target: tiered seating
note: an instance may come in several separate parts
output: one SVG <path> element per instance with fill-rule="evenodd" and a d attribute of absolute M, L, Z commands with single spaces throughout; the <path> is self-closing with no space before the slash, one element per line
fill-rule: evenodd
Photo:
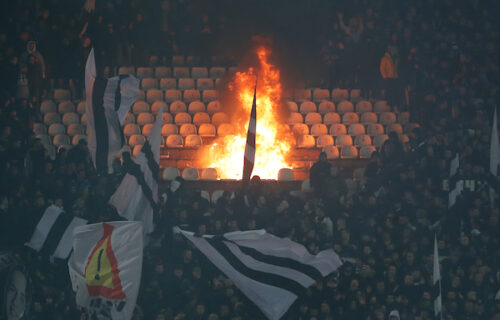
<path fill-rule="evenodd" d="M 162 122 L 162 133 L 166 148 L 199 147 L 203 142 L 202 137 L 213 137 L 231 135 L 236 131 L 218 100 L 216 88 L 217 81 L 228 73 L 234 72 L 235 68 L 199 66 L 197 57 L 174 56 L 171 66 L 145 67 L 137 67 L 125 66 L 118 69 L 118 74 L 133 74 L 141 80 L 141 94 L 125 118 L 124 132 L 130 146 L 141 146 L 150 132 L 159 110 L 163 107 Z M 416 126 L 410 123 L 409 112 L 394 113 L 385 101 L 370 101 L 363 99 L 359 90 L 335 89 L 331 90 L 319 88 L 309 89 L 285 89 L 282 94 L 287 98 L 286 105 L 290 113 L 286 121 L 296 138 L 296 148 L 319 148 L 325 150 L 330 158 L 367 158 L 384 143 L 389 132 L 395 131 L 404 142 L 408 141 L 408 133 Z M 68 137 L 74 143 L 84 136 L 86 123 L 85 110 L 85 101 L 72 101 L 70 90 L 56 89 L 53 94 L 53 100 L 43 101 L 40 108 L 43 116 L 43 123 L 39 123 L 34 129 L 36 134 L 42 136 L 46 135 L 55 146 L 55 141 L 60 145 L 68 141 L 63 137 L 54 138 L 61 135 Z"/>
<path fill-rule="evenodd" d="M 409 140 L 407 134 L 413 129 L 407 112 L 397 114 L 392 112 L 386 101 L 376 101 L 373 105 L 371 101 L 361 99 L 359 90 L 351 90 L 351 94 L 346 89 L 335 89 L 330 92 L 319 89 L 309 90 L 302 89 L 293 91 L 292 100 L 286 102 L 288 108 L 291 112 L 286 122 L 290 126 L 297 139 L 297 147 L 302 148 L 313 145 L 309 137 L 301 138 L 301 134 L 316 138 L 316 147 L 329 150 L 331 158 L 369 158 L 372 152 L 381 146 L 385 141 L 389 132 L 395 131 L 405 143 Z M 345 147 L 342 151 L 340 147 L 338 154 L 330 145 Z M 324 130 L 324 125 L 327 129 L 326 136 Z"/>

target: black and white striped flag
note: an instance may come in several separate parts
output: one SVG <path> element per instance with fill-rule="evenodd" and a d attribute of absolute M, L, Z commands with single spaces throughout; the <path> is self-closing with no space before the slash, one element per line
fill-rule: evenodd
<path fill-rule="evenodd" d="M 256 102 L 256 87 L 255 85 L 253 102 L 250 117 L 247 134 L 247 139 L 245 149 L 244 158 L 243 177 L 243 181 L 249 181 L 253 170 L 255 160 L 256 142 L 256 123 L 257 119 Z"/>
<path fill-rule="evenodd" d="M 227 233 L 222 236 L 208 236 L 198 237 L 189 232 L 177 229 L 190 241 L 248 297 L 265 315 L 268 319 L 277 320 L 282 317 L 297 298 L 310 286 L 318 280 L 330 274 L 340 267 L 342 263 L 338 255 L 331 249 L 322 251 L 316 255 L 311 255 L 304 246 L 285 238 L 279 238 L 262 230 L 242 231 Z"/>
<path fill-rule="evenodd" d="M 122 126 L 126 115 L 132 104 L 137 98 L 139 94 L 139 80 L 130 75 L 121 75 L 107 79 L 96 75 L 96 66 L 94 53 L 94 49 L 92 49 L 87 60 L 85 72 L 86 103 L 87 131 L 88 145 L 95 168 L 99 172 L 106 172 L 111 168 L 111 164 L 125 143 Z"/>
<path fill-rule="evenodd" d="M 87 224 L 87 220 L 79 218 L 65 212 L 57 206 L 51 205 L 45 211 L 35 228 L 31 238 L 25 245 L 33 249 L 38 252 L 45 252 L 52 258 L 67 259 L 72 249 L 73 237 L 73 228 Z"/>
<path fill-rule="evenodd" d="M 154 217 L 159 214 L 158 189 L 160 149 L 162 139 L 161 134 L 163 106 L 161 107 L 153 127 L 146 142 L 139 153 L 135 162 L 130 159 L 123 164 L 127 172 L 118 188 L 108 202 L 115 207 L 120 215 L 130 221 L 143 221 L 144 234 L 150 234 L 154 229 Z"/>
<path fill-rule="evenodd" d="M 433 282 L 434 314 L 434 319 L 442 319 L 442 304 L 441 285 L 441 281 L 439 261 L 438 248 L 437 241 L 437 237 L 435 236 L 434 248 L 433 267 Z"/>
<path fill-rule="evenodd" d="M 460 196 L 464 189 L 464 181 L 460 179 L 458 174 L 459 164 L 459 154 L 457 153 L 455 157 L 451 160 L 450 165 L 449 189 L 448 200 L 448 208 L 451 208 L 456 202 L 458 197 Z"/>

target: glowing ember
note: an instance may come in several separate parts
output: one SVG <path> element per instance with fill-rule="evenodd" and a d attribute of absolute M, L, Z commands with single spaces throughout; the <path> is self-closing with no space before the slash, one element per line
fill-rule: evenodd
<path fill-rule="evenodd" d="M 231 123 L 235 128 L 234 135 L 219 138 L 211 145 L 203 151 L 200 157 L 203 166 L 217 168 L 220 179 L 242 179 L 243 161 L 249 117 L 253 100 L 253 93 L 257 74 L 258 74 L 257 91 L 257 109 L 256 152 L 254 168 L 252 175 L 257 175 L 264 179 L 277 179 L 279 169 L 292 167 L 286 160 L 294 140 L 288 126 L 282 123 L 279 119 L 278 108 L 281 102 L 282 89 L 280 82 L 280 73 L 268 60 L 270 52 L 267 48 L 261 47 L 256 51 L 260 64 L 257 70 L 251 67 L 245 72 L 237 72 L 228 86 L 229 91 L 235 94 L 238 100 L 233 107 L 235 111 L 231 117 Z"/>

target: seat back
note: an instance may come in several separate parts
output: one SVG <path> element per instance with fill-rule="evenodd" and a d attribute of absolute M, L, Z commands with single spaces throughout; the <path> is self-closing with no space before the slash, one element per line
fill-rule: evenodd
<path fill-rule="evenodd" d="M 193 118 L 193 123 L 198 126 L 205 123 L 210 123 L 210 117 L 208 113 L 204 112 L 196 112 Z"/>
<path fill-rule="evenodd" d="M 330 91 L 327 89 L 314 89 L 313 92 L 313 101 L 319 102 L 323 100 L 329 100 L 330 98 Z"/>
<path fill-rule="evenodd" d="M 337 112 L 340 114 L 344 114 L 350 112 L 354 112 L 354 107 L 353 103 L 347 100 L 344 100 L 337 104 Z"/>
<path fill-rule="evenodd" d="M 133 104 L 132 108 L 132 112 L 136 115 L 137 115 L 144 112 L 148 112 L 150 111 L 150 107 L 148 103 L 144 101 L 137 101 Z M 160 103 L 162 102 L 160 101 L 159 101 Z"/>
<path fill-rule="evenodd" d="M 185 90 L 183 96 L 183 101 L 187 103 L 189 103 L 197 100 L 201 100 L 201 98 L 200 91 L 196 89 L 187 89 L 189 90 Z"/>
<path fill-rule="evenodd" d="M 158 79 L 171 77 L 172 73 L 172 71 L 170 67 L 156 67 L 155 70 L 155 78 L 157 78 Z"/>
<path fill-rule="evenodd" d="M 202 123 L 201 125 L 200 123 L 198 130 L 198 134 L 203 137 L 203 136 L 207 136 L 212 137 L 216 135 L 216 129 L 214 125 L 210 123 Z"/>
<path fill-rule="evenodd" d="M 197 148 L 201 146 L 202 144 L 202 142 L 201 137 L 195 134 L 193 135 L 189 135 L 185 137 L 185 147 L 188 148 Z"/>
<path fill-rule="evenodd" d="M 335 112 L 335 105 L 333 102 L 324 100 L 322 101 L 321 101 L 318 108 L 318 112 L 322 114 L 325 114 L 331 112 Z"/>
<path fill-rule="evenodd" d="M 194 79 L 190 78 L 180 78 L 178 81 L 178 89 L 181 90 L 185 90 L 194 89 L 195 87 L 195 83 Z"/>
<path fill-rule="evenodd" d="M 180 126 L 179 132 L 181 136 L 196 135 L 197 135 L 197 130 L 195 125 L 190 123 L 185 123 Z"/>
<path fill-rule="evenodd" d="M 185 112 L 180 112 L 176 114 L 174 119 L 174 123 L 178 125 L 189 123 L 192 123 L 192 119 L 190 114 Z"/>
<path fill-rule="evenodd" d="M 326 134 L 319 136 L 317 140 L 317 147 L 324 147 L 330 145 L 334 145 L 334 140 L 332 136 L 327 134 Z"/>
<path fill-rule="evenodd" d="M 342 117 L 342 122 L 347 125 L 360 122 L 359 121 L 359 117 L 357 113 L 351 112 L 346 112 Z"/>
<path fill-rule="evenodd" d="M 350 134 L 352 136 L 364 135 L 365 133 L 365 129 L 364 125 L 358 123 L 354 123 L 350 125 L 348 129 L 348 134 Z"/>
<path fill-rule="evenodd" d="M 162 136 L 178 135 L 178 128 L 175 124 L 167 123 L 162 126 L 162 130 L 161 132 Z"/>
<path fill-rule="evenodd" d="M 153 114 L 148 112 L 142 112 L 144 113 L 140 113 L 137 117 L 137 124 L 142 126 L 153 123 L 155 119 L 154 118 Z"/>
<path fill-rule="evenodd" d="M 163 91 L 162 91 L 158 89 L 151 89 L 146 91 L 146 100 L 148 103 L 152 103 L 156 101 L 160 101 L 163 100 Z"/>
<path fill-rule="evenodd" d="M 321 114 L 320 114 L 316 112 L 309 112 L 308 114 L 307 112 L 305 119 L 305 123 L 310 125 L 322 123 L 322 119 Z"/>
<path fill-rule="evenodd" d="M 305 124 L 301 123 L 297 123 L 293 125 L 292 130 L 293 133 L 298 136 L 307 135 L 309 134 L 309 127 Z"/>
<path fill-rule="evenodd" d="M 203 90 L 202 95 L 202 101 L 205 103 L 209 103 L 217 100 L 217 92 L 218 91 L 209 89 L 210 90 Z"/>
<path fill-rule="evenodd" d="M 196 88 L 199 90 L 210 90 L 214 89 L 214 82 L 212 79 L 208 78 L 201 78 L 196 80 Z"/>
<path fill-rule="evenodd" d="M 123 131 L 124 129 L 124 135 L 128 137 L 136 134 L 140 134 L 140 130 L 139 126 L 134 123 L 130 123 L 125 125 Z"/>
<path fill-rule="evenodd" d="M 353 159 L 358 158 L 358 151 L 356 147 L 354 146 L 346 145 L 341 147 L 341 151 L 340 155 L 341 159 Z"/>
<path fill-rule="evenodd" d="M 314 137 L 311 135 L 302 135 L 298 137 L 297 142 L 297 148 L 314 148 L 316 144 L 315 141 Z"/>
<path fill-rule="evenodd" d="M 183 141 L 181 136 L 179 135 L 173 134 L 166 137 L 166 146 L 169 148 L 182 148 L 183 146 Z"/>
<path fill-rule="evenodd" d="M 331 160 L 332 159 L 338 159 L 339 157 L 339 151 L 337 147 L 333 145 L 327 145 L 325 146 L 324 146 L 322 151 L 326 153 L 327 157 L 327 159 Z"/>
<path fill-rule="evenodd" d="M 301 103 L 300 108 L 300 113 L 305 114 L 318 111 L 317 110 L 316 105 L 314 102 L 310 101 L 305 101 Z"/>
<path fill-rule="evenodd" d="M 191 74 L 192 78 L 196 79 L 203 78 L 207 78 L 208 76 L 208 69 L 205 67 L 193 67 L 191 70 Z"/>
<path fill-rule="evenodd" d="M 160 80 L 159 89 L 164 90 L 176 90 L 177 88 L 177 79 L 173 78 L 161 78 Z M 167 93 L 166 91 L 165 98 L 166 99 L 168 99 Z"/>
<path fill-rule="evenodd" d="M 229 123 L 229 119 L 225 112 L 217 112 L 212 115 L 212 124 L 218 126 L 223 123 Z"/>
<path fill-rule="evenodd" d="M 301 114 L 297 112 L 291 112 L 289 116 L 286 122 L 286 123 L 292 125 L 290 124 L 303 123 L 304 120 L 302 114 Z"/>
<path fill-rule="evenodd" d="M 317 123 L 319 124 L 313 124 L 311 127 L 311 135 L 315 136 L 319 136 L 328 134 L 328 129 L 326 125 L 321 123 Z"/>
<path fill-rule="evenodd" d="M 203 102 L 199 101 L 194 101 L 189 104 L 188 111 L 190 114 L 194 114 L 200 112 L 205 112 L 205 105 Z"/>
<path fill-rule="evenodd" d="M 209 102 L 207 106 L 207 113 L 208 113 L 212 115 L 218 112 L 222 111 L 221 105 L 219 101 L 218 100 L 214 100 L 214 101 Z"/>
<path fill-rule="evenodd" d="M 347 134 L 347 130 L 345 125 L 343 124 L 337 124 L 335 123 L 330 126 L 330 134 L 334 136 L 338 136 L 342 135 Z"/>
<path fill-rule="evenodd" d="M 177 100 L 170 104 L 170 113 L 174 114 L 174 115 L 181 112 L 187 112 L 187 108 L 185 103 L 181 101 Z"/>
<path fill-rule="evenodd" d="M 352 145 L 353 143 L 352 138 L 350 135 L 344 134 L 345 135 L 340 135 L 336 138 L 335 143 L 338 146 L 343 146 Z"/>
<path fill-rule="evenodd" d="M 356 103 L 356 112 L 360 113 L 371 112 L 372 112 L 373 108 L 371 102 L 366 100 L 362 100 Z"/>

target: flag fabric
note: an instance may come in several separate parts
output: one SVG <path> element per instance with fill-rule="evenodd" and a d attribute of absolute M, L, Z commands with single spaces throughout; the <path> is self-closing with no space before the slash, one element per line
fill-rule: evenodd
<path fill-rule="evenodd" d="M 159 213 L 158 189 L 159 167 L 161 139 L 162 117 L 163 107 L 161 107 L 153 127 L 146 142 L 139 153 L 135 162 L 131 160 L 124 164 L 126 174 L 116 191 L 110 198 L 109 203 L 115 207 L 119 215 L 129 220 L 142 221 L 144 228 L 144 233 L 149 235 L 154 229 L 154 219 Z"/>
<path fill-rule="evenodd" d="M 458 171 L 459 167 L 459 154 L 457 153 L 455 157 L 451 160 L 450 165 L 449 187 L 448 202 L 448 209 L 454 206 L 458 198 L 464 190 L 464 181 L 459 179 Z"/>
<path fill-rule="evenodd" d="M 497 120 L 497 111 L 496 106 L 494 112 L 492 130 L 490 144 L 490 172 L 493 177 L 498 177 L 498 167 L 500 163 L 500 148 L 498 135 Z M 491 205 L 493 208 L 494 200 L 494 190 L 491 186 L 489 190 L 490 200 Z"/>
<path fill-rule="evenodd" d="M 142 268 L 143 245 L 142 222 L 121 221 L 119 222 L 107 222 L 82 226 L 75 229 L 73 236 L 73 253 L 68 262 L 68 267 L 74 293 L 75 292 L 77 305 L 87 310 L 91 319 L 130 320 L 133 315 L 140 284 Z"/>
<path fill-rule="evenodd" d="M 332 249 L 322 251 L 316 255 L 311 255 L 304 246 L 285 238 L 279 238 L 262 230 L 242 231 L 227 233 L 222 236 L 210 236 L 198 237 L 189 232 L 177 229 L 190 241 L 248 297 L 264 314 L 268 319 L 276 320 L 281 318 L 301 293 L 318 280 L 328 275 L 340 267 L 342 263 L 338 255 Z"/>
<path fill-rule="evenodd" d="M 247 137 L 244 156 L 243 181 L 246 181 L 250 180 L 254 165 L 255 160 L 256 142 L 256 124 L 257 120 L 256 101 L 256 87 L 255 85 L 253 101 L 247 133 Z"/>
<path fill-rule="evenodd" d="M 85 71 L 86 105 L 86 119 L 88 146 L 94 165 L 98 172 L 107 172 L 112 162 L 119 152 L 125 143 L 122 126 L 126 115 L 132 104 L 137 98 L 139 94 L 139 80 L 131 75 L 121 75 L 107 79 L 107 78 L 97 76 L 94 49 L 92 49 L 87 60 Z"/>
<path fill-rule="evenodd" d="M 464 189 L 464 181 L 462 180 L 458 180 L 460 181 L 456 181 L 455 186 L 453 189 L 451 189 L 448 195 L 448 208 L 452 208 L 456 203 L 458 198 L 462 193 Z"/>
<path fill-rule="evenodd" d="M 35 228 L 31 238 L 25 245 L 33 249 L 38 252 L 45 252 L 52 258 L 67 259 L 71 253 L 72 247 L 72 235 L 75 228 L 86 224 L 87 220 L 74 216 L 65 212 L 57 206 L 51 205 L 44 212 Z"/>
<path fill-rule="evenodd" d="M 459 153 L 457 153 L 455 157 L 451 160 L 450 167 L 450 178 L 454 176 L 455 176 L 458 171 L 459 165 Z"/>
<path fill-rule="evenodd" d="M 433 286 L 434 286 L 433 290 L 434 296 L 433 295 L 434 301 L 434 313 L 435 319 L 442 319 L 442 305 L 441 284 L 441 280 L 439 263 L 439 259 L 437 241 L 437 237 L 435 236 L 434 246 L 433 269 Z"/>

